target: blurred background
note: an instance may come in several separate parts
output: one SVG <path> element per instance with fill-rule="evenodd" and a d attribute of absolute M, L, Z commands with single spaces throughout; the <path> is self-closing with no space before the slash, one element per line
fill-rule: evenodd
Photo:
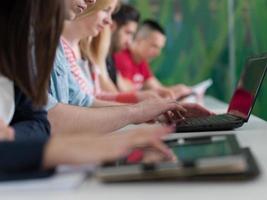
<path fill-rule="evenodd" d="M 162 56 L 152 62 L 152 68 L 157 77 L 164 83 L 168 85 L 180 82 L 190 85 L 193 85 L 208 78 L 212 78 L 214 82 L 213 86 L 208 90 L 208 94 L 214 96 L 223 101 L 228 102 L 236 85 L 247 57 L 267 52 L 267 0 L 124 0 L 135 6 L 142 14 L 142 19 L 151 18 L 158 20 L 163 26 L 167 32 L 168 41 L 166 47 L 162 52 Z M 267 79 L 263 84 L 263 86 L 254 109 L 254 114 L 267 120 Z"/>

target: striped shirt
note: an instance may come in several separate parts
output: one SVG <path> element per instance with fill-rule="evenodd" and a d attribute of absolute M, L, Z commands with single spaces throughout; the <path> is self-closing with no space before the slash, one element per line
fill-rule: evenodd
<path fill-rule="evenodd" d="M 62 38 L 62 43 L 64 51 L 65 56 L 69 63 L 71 68 L 70 70 L 81 89 L 81 90 L 87 94 L 94 94 L 94 86 L 90 87 L 90 85 L 87 78 L 86 78 L 84 73 L 79 65 L 78 66 L 77 59 L 74 52 L 66 40 Z"/>

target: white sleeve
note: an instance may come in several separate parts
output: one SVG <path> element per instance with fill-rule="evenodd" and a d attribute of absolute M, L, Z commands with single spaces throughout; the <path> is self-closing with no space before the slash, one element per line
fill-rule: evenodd
<path fill-rule="evenodd" d="M 8 79 L 0 75 L 0 118 L 7 124 L 9 124 L 11 121 L 13 117 L 15 110 L 15 103 L 14 84 Z"/>

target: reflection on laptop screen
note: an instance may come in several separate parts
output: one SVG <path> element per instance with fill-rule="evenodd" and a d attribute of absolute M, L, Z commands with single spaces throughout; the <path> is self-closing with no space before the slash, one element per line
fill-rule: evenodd
<path fill-rule="evenodd" d="M 237 89 L 235 91 L 231 101 L 228 109 L 228 113 L 236 115 L 245 119 L 248 119 L 251 111 L 253 107 L 258 91 L 265 74 L 267 61 L 267 57 L 263 57 L 259 58 L 255 58 L 248 60 L 248 61 L 244 70 L 238 83 Z"/>

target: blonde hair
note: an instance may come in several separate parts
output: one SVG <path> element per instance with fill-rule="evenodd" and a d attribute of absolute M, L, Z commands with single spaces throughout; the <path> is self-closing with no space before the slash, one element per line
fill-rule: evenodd
<path fill-rule="evenodd" d="M 98 66 L 102 68 L 101 71 L 102 71 L 104 66 L 106 66 L 105 63 L 107 57 L 109 53 L 111 44 L 111 34 L 112 36 L 111 30 L 109 26 L 105 26 L 103 30 L 97 36 L 93 38 L 89 37 L 85 38 L 80 41 L 80 48 L 82 55 L 83 58 L 88 60 L 89 61 L 93 64 L 100 65 Z M 115 1 L 113 0 L 97 0 L 94 6 L 89 7 L 82 15 L 78 16 L 78 18 L 92 15 L 97 12 L 107 7 Z M 117 0 L 117 4 L 115 9 L 114 12 L 118 11 L 121 5 L 121 1 Z"/>
<path fill-rule="evenodd" d="M 92 15 L 97 12 L 103 9 L 104 9 L 110 5 L 115 0 L 97 0 L 94 5 L 90 6 L 81 14 L 77 16 L 77 20 L 79 18 L 87 17 L 86 16 Z"/>
<path fill-rule="evenodd" d="M 110 49 L 111 37 L 111 30 L 109 26 L 105 26 L 103 30 L 97 36 L 93 38 L 89 37 L 80 41 L 80 47 L 83 58 L 84 58 L 90 61 L 94 64 L 96 64 L 100 67 L 104 65 Z"/>

